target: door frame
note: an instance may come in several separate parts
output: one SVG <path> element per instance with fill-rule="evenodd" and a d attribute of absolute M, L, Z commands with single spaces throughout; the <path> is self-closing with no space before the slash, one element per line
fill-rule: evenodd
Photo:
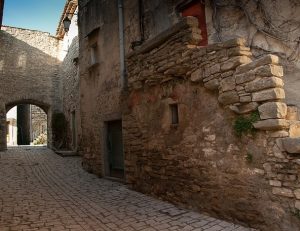
<path fill-rule="evenodd" d="M 112 116 L 103 121 L 103 125 L 101 135 L 102 145 L 102 154 L 103 152 L 102 159 L 103 166 L 102 171 L 102 175 L 105 177 L 111 177 L 110 174 L 109 159 L 109 155 L 107 145 L 108 127 L 109 122 L 120 121 L 121 121 L 123 125 L 123 121 L 119 114 L 118 115 Z M 125 177 L 126 179 L 126 173 L 125 175 L 126 170 L 125 161 L 124 142 L 123 131 L 123 127 L 122 125 L 122 130 L 123 148 L 123 152 L 124 170 L 124 178 L 122 179 L 125 183 L 126 182 Z"/>

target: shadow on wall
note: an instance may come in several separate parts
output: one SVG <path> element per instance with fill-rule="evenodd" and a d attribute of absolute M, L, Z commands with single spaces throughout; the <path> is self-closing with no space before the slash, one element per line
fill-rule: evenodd
<path fill-rule="evenodd" d="M 53 106 L 54 108 L 59 106 L 59 92 L 57 92 L 59 88 L 59 81 L 58 70 L 60 62 L 58 59 L 46 53 L 42 49 L 46 49 L 47 41 L 43 41 L 44 38 L 38 38 L 38 32 L 36 36 L 31 36 L 23 37 L 24 41 L 23 41 L 4 31 L 0 31 L 0 36 L 0 83 L 1 89 L 0 96 L 4 101 L 5 104 L 10 104 L 8 103 L 26 99 L 35 100 Z M 42 45 L 41 49 L 36 48 L 26 43 L 26 39 L 31 40 L 35 39 Z"/>

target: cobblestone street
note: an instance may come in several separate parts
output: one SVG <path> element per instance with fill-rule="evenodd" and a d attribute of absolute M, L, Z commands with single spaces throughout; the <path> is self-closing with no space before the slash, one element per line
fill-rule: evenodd
<path fill-rule="evenodd" d="M 195 230 L 215 231 L 224 230 L 245 231 L 249 229 L 193 212 L 180 209 L 168 203 L 160 201 L 136 192 L 127 189 L 125 185 L 99 178 L 82 170 L 79 157 L 61 157 L 55 154 L 51 150 L 44 148 L 24 147 L 20 148 L 12 148 L 5 152 L 0 153 L 0 231 L 13 230 L 37 230 L 42 231 L 87 230 L 140 230 L 149 231 L 178 230 L 182 231 Z"/>

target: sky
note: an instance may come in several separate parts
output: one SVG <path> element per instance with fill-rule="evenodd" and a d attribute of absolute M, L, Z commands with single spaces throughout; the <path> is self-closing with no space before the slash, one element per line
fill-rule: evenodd
<path fill-rule="evenodd" d="M 5 0 L 3 20 L 3 25 L 23 28 L 37 30 L 52 33 L 50 34 L 55 35 L 57 26 L 65 4 L 67 0 Z"/>

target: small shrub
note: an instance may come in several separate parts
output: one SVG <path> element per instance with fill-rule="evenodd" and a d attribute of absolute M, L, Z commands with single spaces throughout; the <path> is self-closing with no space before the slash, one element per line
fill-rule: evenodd
<path fill-rule="evenodd" d="M 253 155 L 251 153 L 247 153 L 246 157 L 245 158 L 248 163 L 252 163 L 253 161 Z"/>
<path fill-rule="evenodd" d="M 234 124 L 234 129 L 236 133 L 237 136 L 240 137 L 242 136 L 242 134 L 254 133 L 256 130 L 252 124 L 260 119 L 258 111 L 256 111 L 250 114 L 252 115 L 249 116 L 239 116 L 236 120 Z"/>
<path fill-rule="evenodd" d="M 292 211 L 292 214 L 299 219 L 300 219 L 300 210 L 298 209 L 294 209 L 296 210 Z"/>

